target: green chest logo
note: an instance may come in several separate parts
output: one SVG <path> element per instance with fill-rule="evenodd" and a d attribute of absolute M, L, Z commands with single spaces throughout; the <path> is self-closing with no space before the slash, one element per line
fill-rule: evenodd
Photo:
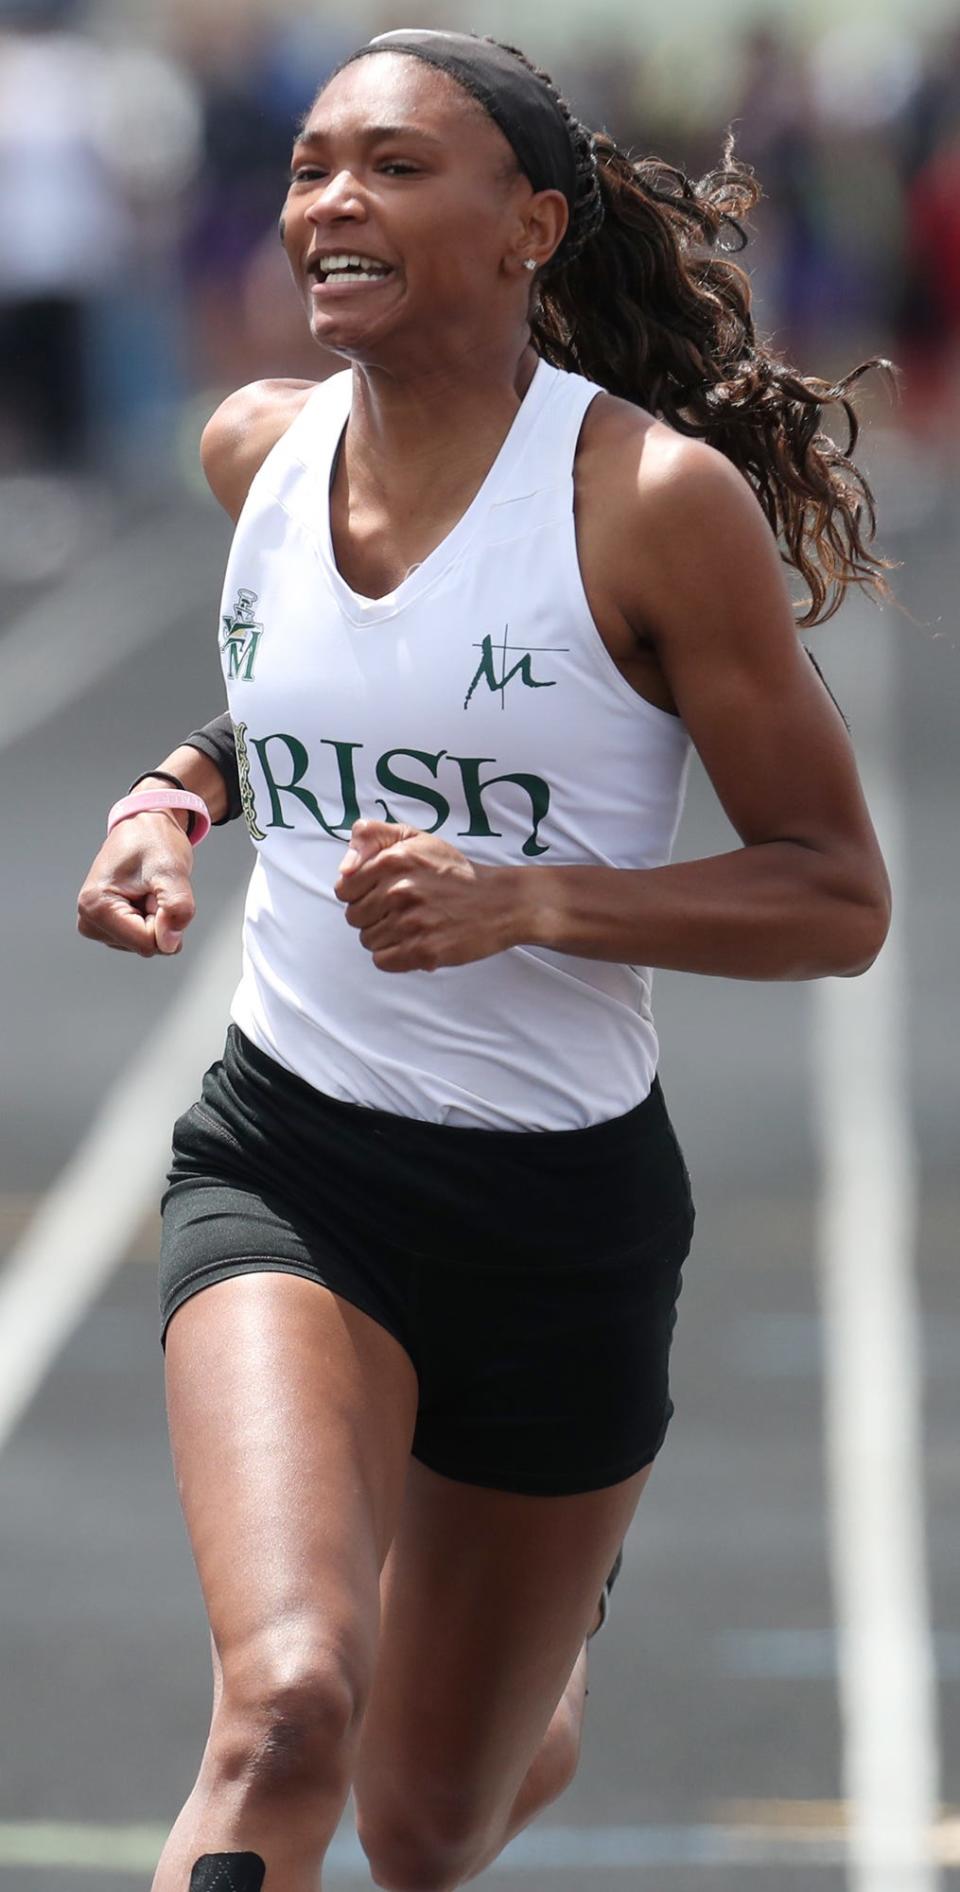
<path fill-rule="evenodd" d="M 222 614 L 222 647 L 227 657 L 227 681 L 238 680 L 250 681 L 253 677 L 257 651 L 264 627 L 253 615 L 259 594 L 241 587 L 238 591 L 232 614 Z"/>
<path fill-rule="evenodd" d="M 495 646 L 491 635 L 487 633 L 480 644 L 481 658 L 468 689 L 463 703 L 466 710 L 478 686 L 485 681 L 490 693 L 499 693 L 501 709 L 505 708 L 505 693 L 508 684 L 517 676 L 526 688 L 539 689 L 556 686 L 556 679 L 535 678 L 532 672 L 531 656 L 555 650 L 564 651 L 566 647 L 515 645 L 508 644 L 509 626 L 505 625 L 502 640 Z M 517 655 L 519 660 L 508 666 L 508 656 Z M 497 658 L 501 669 L 497 675 Z"/>

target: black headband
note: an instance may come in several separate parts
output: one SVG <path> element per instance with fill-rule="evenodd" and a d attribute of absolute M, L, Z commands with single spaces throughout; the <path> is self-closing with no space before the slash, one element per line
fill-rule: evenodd
<path fill-rule="evenodd" d="M 344 63 L 382 51 L 409 54 L 448 73 L 476 98 L 505 135 L 534 190 L 561 189 L 573 217 L 576 199 L 577 163 L 569 128 L 548 88 L 529 68 L 495 43 L 465 33 L 402 28 L 379 36 Z"/>

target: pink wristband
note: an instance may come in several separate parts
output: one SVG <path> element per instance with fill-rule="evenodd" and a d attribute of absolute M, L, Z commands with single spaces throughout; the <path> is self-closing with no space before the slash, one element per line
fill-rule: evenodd
<path fill-rule="evenodd" d="M 133 793 L 118 800 L 108 812 L 107 835 L 123 820 L 142 813 L 181 808 L 190 812 L 196 817 L 189 838 L 193 846 L 198 846 L 210 831 L 211 821 L 206 804 L 200 797 L 189 792 L 170 789 L 157 789 Z"/>

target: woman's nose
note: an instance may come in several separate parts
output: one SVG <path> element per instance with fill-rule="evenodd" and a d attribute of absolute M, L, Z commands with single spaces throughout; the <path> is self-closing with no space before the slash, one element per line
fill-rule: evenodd
<path fill-rule="evenodd" d="M 312 198 L 306 213 L 309 220 L 317 222 L 333 212 L 338 215 L 355 214 L 362 211 L 360 192 L 355 179 L 347 171 L 327 179 Z"/>

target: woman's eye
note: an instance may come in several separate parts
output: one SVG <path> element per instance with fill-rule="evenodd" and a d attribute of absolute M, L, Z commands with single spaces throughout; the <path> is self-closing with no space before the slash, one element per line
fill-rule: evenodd
<path fill-rule="evenodd" d="M 296 184 L 318 180 L 327 175 L 321 166 L 300 166 L 290 171 L 289 180 L 291 184 Z M 417 167 L 404 161 L 387 160 L 378 167 L 383 173 L 402 176 L 416 174 Z"/>

